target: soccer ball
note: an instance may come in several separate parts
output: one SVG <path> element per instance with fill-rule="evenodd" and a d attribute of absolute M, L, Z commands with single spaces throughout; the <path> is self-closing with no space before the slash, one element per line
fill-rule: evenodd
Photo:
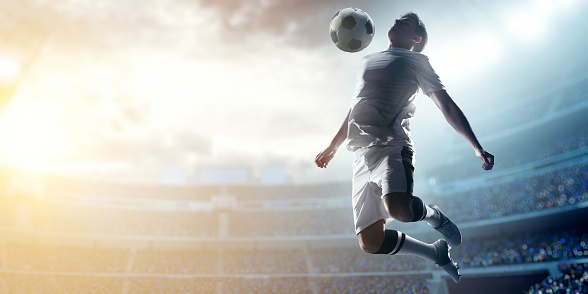
<path fill-rule="evenodd" d="M 332 40 L 338 48 L 346 52 L 357 52 L 366 48 L 370 43 L 374 35 L 375 29 L 371 17 L 365 12 L 356 8 L 344 8 L 334 15 L 330 23 L 330 35 Z"/>

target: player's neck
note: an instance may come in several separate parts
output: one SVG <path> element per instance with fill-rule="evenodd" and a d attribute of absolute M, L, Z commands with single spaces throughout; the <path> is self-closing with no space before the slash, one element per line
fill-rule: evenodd
<path fill-rule="evenodd" d="M 412 46 L 408 44 L 400 44 L 391 42 L 389 46 L 390 50 L 392 48 L 400 48 L 405 49 L 411 51 L 412 51 L 414 46 Z"/>

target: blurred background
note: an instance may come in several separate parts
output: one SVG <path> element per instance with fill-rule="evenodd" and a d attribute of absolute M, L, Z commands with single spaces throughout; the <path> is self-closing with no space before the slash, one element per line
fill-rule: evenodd
<path fill-rule="evenodd" d="M 579 0 L 475 1 L 343 1 L 201 0 L 143 1 L 3 0 L 0 4 L 0 293 L 179 293 L 552 293 L 586 293 L 588 274 L 588 191 L 588 64 L 586 35 L 588 3 Z M 452 97 L 464 111 L 484 148 L 497 156 L 494 170 L 486 172 L 468 144 L 449 126 L 429 98 L 421 94 L 411 128 L 416 147 L 415 195 L 439 206 L 461 227 L 465 242 L 451 253 L 461 267 L 462 282 L 455 285 L 443 271 L 418 258 L 375 256 L 360 251 L 354 232 L 350 195 L 352 153 L 341 148 L 327 169 L 317 169 L 312 160 L 330 142 L 347 114 L 360 58 L 388 47 L 386 33 L 396 18 L 409 11 L 418 13 L 429 31 L 429 42 L 424 51 Z M 375 38 L 366 50 L 352 54 L 339 51 L 331 42 L 327 29 L 332 16 L 344 7 L 357 7 L 369 13 L 375 23 Z M 440 235 L 423 223 L 405 224 L 394 222 L 389 227 L 431 243 Z"/>

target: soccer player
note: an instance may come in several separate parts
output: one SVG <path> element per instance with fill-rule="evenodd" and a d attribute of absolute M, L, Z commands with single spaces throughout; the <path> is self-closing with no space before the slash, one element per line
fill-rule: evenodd
<path fill-rule="evenodd" d="M 457 284 L 460 279 L 459 268 L 450 255 L 451 246 L 461 245 L 461 234 L 457 226 L 435 205 L 426 205 L 420 198 L 413 195 L 414 152 L 410 134 L 409 123 L 415 111 L 415 99 L 419 89 L 429 96 L 442 112 L 447 121 L 473 148 L 477 157 L 483 161 L 482 168 L 490 171 L 494 164 L 494 156 L 483 149 L 463 113 L 448 94 L 439 78 L 432 68 L 426 56 L 420 53 L 425 47 L 428 37 L 425 26 L 416 13 L 407 13 L 395 22 L 388 32 L 390 45 L 387 50 L 364 57 L 359 70 L 355 94 L 347 117 L 328 147 L 316 156 L 315 164 L 325 169 L 341 144 L 347 140 L 347 149 L 354 152 L 352 197 L 355 228 L 361 249 L 367 253 L 395 255 L 415 255 L 434 262 L 445 270 Z M 387 230 L 386 226 L 394 219 L 403 222 L 425 221 L 444 236 L 432 244 L 424 243 L 396 230 Z"/>

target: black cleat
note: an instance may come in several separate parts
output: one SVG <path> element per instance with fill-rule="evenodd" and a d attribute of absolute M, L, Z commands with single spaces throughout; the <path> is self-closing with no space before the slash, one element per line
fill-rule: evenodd
<path fill-rule="evenodd" d="M 461 275 L 459 272 L 459 268 L 458 264 L 453 261 L 450 255 L 450 251 L 451 247 L 445 239 L 440 239 L 432 244 L 436 248 L 438 261 L 436 265 L 446 271 L 456 284 L 460 282 Z"/>
<path fill-rule="evenodd" d="M 435 210 L 439 213 L 440 217 L 441 225 L 437 227 L 434 227 L 434 229 L 441 233 L 446 241 L 452 246 L 459 246 L 462 241 L 462 237 L 460 231 L 456 225 L 440 210 L 438 206 L 431 204 L 429 207 Z"/>

